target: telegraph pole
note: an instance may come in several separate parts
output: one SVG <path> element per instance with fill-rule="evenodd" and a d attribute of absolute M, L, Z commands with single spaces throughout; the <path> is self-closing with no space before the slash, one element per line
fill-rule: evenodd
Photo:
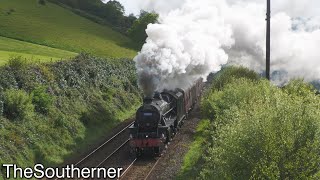
<path fill-rule="evenodd" d="M 267 17 L 266 19 L 267 23 L 266 36 L 266 77 L 269 81 L 270 79 L 270 31 L 271 27 L 270 23 L 271 19 L 271 5 L 270 1 L 272 0 L 267 0 L 267 15 L 266 13 Z"/>

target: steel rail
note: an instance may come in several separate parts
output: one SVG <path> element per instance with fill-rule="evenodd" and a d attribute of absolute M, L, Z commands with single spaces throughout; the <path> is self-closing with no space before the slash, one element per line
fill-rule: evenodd
<path fill-rule="evenodd" d="M 119 180 L 120 179 L 126 174 L 136 161 L 137 159 L 136 157 L 132 162 L 125 170 L 122 174 L 118 179 Z"/>
<path fill-rule="evenodd" d="M 117 152 L 128 143 L 130 139 L 128 139 L 122 144 L 108 156 L 95 167 L 97 168 L 99 167 L 104 163 Z"/>
<path fill-rule="evenodd" d="M 95 149 L 90 153 L 75 164 L 73 165 L 77 166 L 84 161 L 94 154 L 96 152 L 106 145 L 107 144 L 114 139 L 119 135 L 130 127 L 134 122 L 131 123 L 116 134 L 106 141 L 101 145 Z"/>

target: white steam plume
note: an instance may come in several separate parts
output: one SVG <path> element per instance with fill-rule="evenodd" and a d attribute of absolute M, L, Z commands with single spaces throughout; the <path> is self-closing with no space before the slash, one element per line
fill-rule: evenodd
<path fill-rule="evenodd" d="M 299 17 L 289 16 L 289 14 L 294 14 L 293 11 L 299 12 L 299 8 L 306 8 L 306 5 L 296 2 L 295 8 L 290 11 L 281 11 L 280 5 L 272 16 L 271 33 L 271 71 L 275 74 L 273 79 L 276 84 L 282 84 L 293 78 L 303 78 L 307 81 L 311 81 L 320 79 L 320 52 L 317 47 L 320 42 L 319 16 L 314 12 L 315 16 L 310 17 L 305 13 Z M 235 43 L 231 49 L 226 49 L 227 54 L 229 54 L 229 63 L 242 65 L 261 73 L 265 68 L 265 3 L 244 2 L 229 3 L 227 10 L 224 15 L 227 23 L 231 24 L 233 31 L 233 36 Z M 311 4 L 307 4 L 311 12 L 313 8 Z M 314 3 L 315 6 L 320 3 Z"/>
<path fill-rule="evenodd" d="M 160 91 L 164 89 L 173 89 L 179 87 L 186 87 L 195 79 L 199 77 L 205 78 L 211 72 L 219 71 L 223 64 L 234 64 L 246 66 L 258 72 L 263 73 L 265 66 L 265 0 L 199 0 L 195 1 L 187 0 L 180 7 L 167 13 L 167 12 L 160 13 L 160 24 L 150 24 L 147 29 L 148 39 L 141 51 L 135 59 L 139 77 L 139 84 L 146 94 L 151 96 L 154 91 Z M 320 5 L 317 1 L 311 0 L 309 4 L 295 0 L 291 1 L 285 0 L 281 3 L 277 2 L 272 15 L 272 43 L 271 68 L 273 73 L 282 71 L 282 76 L 274 81 L 278 83 L 283 83 L 289 79 L 302 77 L 307 81 L 320 80 L 320 51 L 317 46 L 320 42 L 320 17 L 314 6 Z M 298 3 L 291 10 L 288 6 L 288 2 Z"/>
<path fill-rule="evenodd" d="M 146 31 L 148 35 L 147 43 L 143 47 L 139 55 L 135 58 L 139 79 L 139 84 L 147 96 L 151 96 L 154 91 L 160 91 L 164 89 L 173 89 L 178 87 L 182 88 L 186 87 L 197 78 L 201 77 L 205 80 L 210 72 L 221 70 L 221 65 L 227 63 L 228 57 L 222 47 L 230 47 L 233 43 L 231 27 L 225 23 L 220 10 L 220 2 L 204 1 L 209 4 L 205 6 L 199 1 L 189 1 L 181 8 L 170 12 L 168 15 L 159 17 L 161 24 L 150 24 Z"/>

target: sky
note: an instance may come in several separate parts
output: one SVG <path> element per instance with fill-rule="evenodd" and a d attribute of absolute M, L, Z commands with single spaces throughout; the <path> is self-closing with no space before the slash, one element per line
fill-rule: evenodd
<path fill-rule="evenodd" d="M 152 11 L 163 12 L 167 12 L 173 9 L 173 8 L 177 8 L 183 5 L 184 0 L 118 0 L 125 8 L 126 14 L 128 15 L 132 13 L 136 15 L 138 15 L 143 8 L 143 10 Z M 107 2 L 109 0 L 104 0 L 104 2 Z M 170 5 L 168 5 L 168 2 L 170 2 Z"/>
<path fill-rule="evenodd" d="M 138 15 L 142 6 L 141 4 L 143 4 L 143 0 L 118 0 L 125 8 L 126 13 L 127 15 L 132 13 L 136 15 Z M 104 2 L 106 2 L 109 0 L 104 0 Z"/>
<path fill-rule="evenodd" d="M 275 1 L 271 1 L 272 7 L 273 12 L 285 11 L 287 13 L 291 16 L 305 16 L 309 17 L 311 16 L 320 15 L 320 0 L 277 0 Z M 138 15 L 141 9 L 148 10 L 154 10 L 156 11 L 167 12 L 175 8 L 182 6 L 185 0 L 118 0 L 125 8 L 127 14 L 134 13 L 132 14 Z M 255 2 L 258 3 L 263 3 L 267 0 L 226 0 L 230 3 L 240 2 L 249 3 Z M 105 0 L 103 1 L 109 1 Z"/>

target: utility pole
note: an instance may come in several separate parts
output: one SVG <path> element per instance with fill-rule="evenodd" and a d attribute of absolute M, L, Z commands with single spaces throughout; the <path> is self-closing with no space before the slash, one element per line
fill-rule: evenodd
<path fill-rule="evenodd" d="M 270 31 L 271 27 L 270 23 L 271 19 L 271 5 L 270 1 L 272 0 L 267 0 L 267 15 L 266 13 L 267 17 L 266 19 L 267 23 L 266 36 L 266 77 L 269 81 L 270 79 Z"/>

